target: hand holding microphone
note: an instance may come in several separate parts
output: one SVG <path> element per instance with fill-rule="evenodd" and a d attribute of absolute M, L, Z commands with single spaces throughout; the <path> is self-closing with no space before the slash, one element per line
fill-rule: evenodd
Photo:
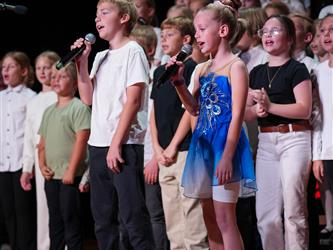
<path fill-rule="evenodd" d="M 91 50 L 91 44 L 94 44 L 96 40 L 95 36 L 91 33 L 90 33 L 85 36 L 85 39 L 81 38 L 75 41 L 75 43 L 71 46 L 71 50 L 68 54 L 61 58 L 59 62 L 56 64 L 56 68 L 59 70 L 65 66 L 77 57 L 83 54 L 84 55 L 88 56 Z"/>

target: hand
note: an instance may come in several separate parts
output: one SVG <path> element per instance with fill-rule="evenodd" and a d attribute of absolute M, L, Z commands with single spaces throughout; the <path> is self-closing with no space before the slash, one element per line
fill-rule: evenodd
<path fill-rule="evenodd" d="M 228 181 L 231 179 L 233 172 L 232 159 L 227 159 L 226 157 L 222 157 L 222 158 L 219 162 L 215 173 L 218 180 L 219 185 L 223 185 Z"/>
<path fill-rule="evenodd" d="M 40 166 L 41 172 L 43 176 L 46 180 L 51 180 L 54 175 L 54 173 L 49 167 L 45 166 Z"/>
<path fill-rule="evenodd" d="M 22 172 L 20 179 L 20 183 L 23 190 L 26 191 L 30 191 L 32 189 L 31 180 L 33 178 L 33 174 L 28 172 Z"/>
<path fill-rule="evenodd" d="M 257 116 L 262 118 L 263 117 L 267 117 L 268 115 L 268 114 L 264 108 L 261 104 L 257 103 L 255 106 L 256 116 L 257 114 Z"/>
<path fill-rule="evenodd" d="M 90 188 L 90 184 L 88 183 L 84 184 L 79 184 L 79 189 L 81 193 L 83 193 L 88 192 Z"/>
<path fill-rule="evenodd" d="M 323 161 L 319 160 L 315 160 L 317 161 L 313 161 L 312 170 L 314 175 L 317 180 L 321 183 L 323 182 L 324 172 L 324 168 Z"/>
<path fill-rule="evenodd" d="M 116 173 L 116 174 L 121 172 L 121 164 L 123 164 L 125 162 L 121 156 L 121 145 L 113 145 L 113 143 L 111 143 L 107 155 L 107 164 L 109 168 L 110 168 L 112 172 Z"/>
<path fill-rule="evenodd" d="M 75 57 L 76 62 L 81 62 L 83 60 L 88 60 L 88 57 L 91 51 L 91 43 L 82 38 L 80 38 L 76 40 L 73 45 L 71 45 L 70 49 L 72 50 L 82 47 L 85 43 L 86 47 L 85 49 L 82 53 L 82 54 Z"/>
<path fill-rule="evenodd" d="M 66 169 L 63 176 L 62 181 L 63 184 L 70 185 L 74 184 L 75 173 L 71 170 L 70 169 Z"/>
<path fill-rule="evenodd" d="M 167 164 L 167 166 L 169 166 L 174 163 L 177 159 L 177 153 L 178 151 L 177 147 L 174 146 L 170 144 L 163 152 L 163 156 L 165 157 Z"/>
<path fill-rule="evenodd" d="M 157 182 L 158 178 L 158 174 L 159 170 L 158 163 L 155 157 L 154 157 L 145 165 L 144 170 L 144 174 L 145 182 L 148 184 L 153 184 Z"/>
<path fill-rule="evenodd" d="M 259 102 L 262 106 L 263 104 L 263 108 L 267 111 L 265 112 L 269 112 L 271 104 L 269 97 L 265 89 L 263 87 L 261 90 L 262 94 L 261 99 Z"/>
<path fill-rule="evenodd" d="M 170 59 L 166 65 L 166 68 L 168 68 L 173 65 L 176 64 L 179 66 L 177 73 L 178 74 L 171 75 L 171 79 L 172 83 L 174 81 L 179 81 L 183 79 L 183 76 L 184 66 L 183 62 L 179 61 L 176 60 L 177 56 L 174 56 L 171 58 Z"/>
<path fill-rule="evenodd" d="M 166 157 L 165 157 L 163 153 L 164 151 L 165 150 L 161 147 L 159 146 L 154 148 L 155 153 L 155 157 L 159 164 L 160 163 L 162 165 L 166 166 L 168 162 Z"/>

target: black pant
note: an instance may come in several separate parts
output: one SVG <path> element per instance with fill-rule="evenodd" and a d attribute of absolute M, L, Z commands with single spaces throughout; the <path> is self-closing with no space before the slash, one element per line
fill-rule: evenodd
<path fill-rule="evenodd" d="M 119 250 L 119 232 L 118 213 L 126 231 L 127 231 L 130 243 L 134 250 L 138 250 L 153 249 L 153 244 L 152 235 L 148 212 L 145 204 L 143 172 L 143 145 L 122 145 L 122 157 L 125 162 L 121 167 L 121 172 L 118 174 L 113 173 L 107 166 L 106 158 L 109 147 L 97 147 L 89 146 L 90 165 L 91 197 L 91 206 L 95 224 L 95 231 L 100 250 Z"/>
<path fill-rule="evenodd" d="M 64 185 L 61 180 L 55 180 L 45 181 L 45 189 L 49 213 L 49 218 L 50 250 L 59 250 L 64 249 L 66 243 L 68 250 L 83 250 L 83 241 L 82 218 L 82 212 L 80 199 L 78 185 L 80 178 L 75 178 L 75 184 L 71 185 Z"/>
<path fill-rule="evenodd" d="M 37 228 L 36 223 L 36 204 L 35 191 L 34 189 L 28 192 L 24 191 L 21 187 L 20 182 L 21 170 L 14 172 L 0 172 L 0 204 L 9 238 L 10 244 L 13 250 L 36 250 L 36 239 L 37 241 L 36 232 Z"/>
<path fill-rule="evenodd" d="M 145 184 L 146 203 L 150 217 L 153 233 L 155 245 L 155 250 L 166 250 L 170 249 L 169 245 L 169 241 L 167 237 L 166 230 L 165 220 L 162 201 L 161 190 L 159 183 L 152 184 L 154 185 L 149 184 Z"/>

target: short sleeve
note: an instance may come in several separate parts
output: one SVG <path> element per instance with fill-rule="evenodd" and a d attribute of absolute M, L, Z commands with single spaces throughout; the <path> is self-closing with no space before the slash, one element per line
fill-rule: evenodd
<path fill-rule="evenodd" d="M 309 80 L 310 79 L 310 75 L 308 70 L 304 63 L 297 63 L 294 68 L 293 72 L 292 73 L 292 77 L 291 81 L 292 85 L 293 88 L 297 86 L 297 85 L 305 80 Z"/>
<path fill-rule="evenodd" d="M 42 119 L 38 132 L 39 135 L 45 138 L 47 122 L 47 117 L 46 119 L 48 112 L 49 108 L 47 108 L 44 112 L 42 118 Z"/>
<path fill-rule="evenodd" d="M 135 50 L 131 57 L 129 61 L 128 68 L 127 73 L 128 71 L 127 79 L 127 83 L 126 87 L 128 87 L 137 83 L 144 83 L 148 85 L 149 81 L 149 71 L 148 62 L 143 50 Z"/>
<path fill-rule="evenodd" d="M 74 128 L 75 133 L 76 132 L 87 129 L 90 129 L 91 116 L 91 112 L 89 107 L 83 104 L 81 104 L 75 113 L 73 124 Z"/>

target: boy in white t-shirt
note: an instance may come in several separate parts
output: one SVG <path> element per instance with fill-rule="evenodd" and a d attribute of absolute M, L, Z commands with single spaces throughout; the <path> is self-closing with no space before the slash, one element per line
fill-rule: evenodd
<path fill-rule="evenodd" d="M 80 38 L 74 44 L 72 48 L 80 47 L 85 43 L 86 47 L 83 53 L 77 60 L 80 99 L 86 104 L 92 105 L 91 134 L 89 140 L 91 199 L 91 208 L 95 223 L 95 231 L 98 243 L 100 249 L 118 249 L 119 239 L 118 215 L 128 234 L 131 246 L 135 249 L 153 249 L 151 228 L 144 195 L 143 160 L 143 145 L 146 128 L 145 119 L 142 117 L 147 106 L 143 101 L 148 82 L 148 63 L 143 50 L 137 43 L 129 39 L 129 34 L 137 21 L 134 3 L 126 0 L 100 0 L 97 5 L 97 9 L 95 21 L 100 38 L 109 42 L 109 49 L 101 52 L 96 55 L 90 75 L 88 73 L 88 58 L 92 45 Z"/>

